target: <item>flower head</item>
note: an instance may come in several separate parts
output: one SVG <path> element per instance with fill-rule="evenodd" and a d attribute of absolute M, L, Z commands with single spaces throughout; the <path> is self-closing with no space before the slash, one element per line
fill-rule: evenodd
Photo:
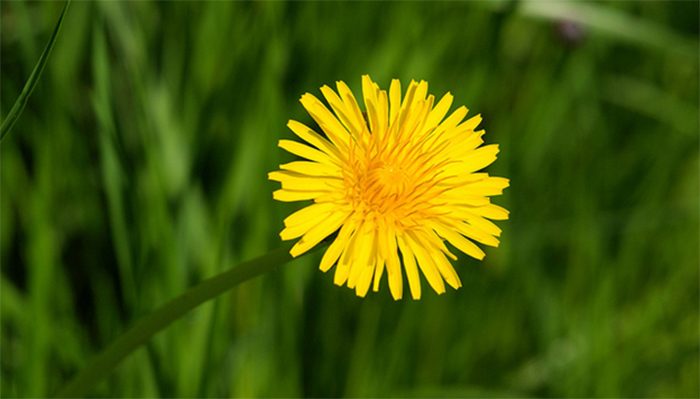
<path fill-rule="evenodd" d="M 412 298 L 419 299 L 421 295 L 420 271 L 438 294 L 445 292 L 445 282 L 457 290 L 462 284 L 449 259 L 458 259 L 445 243 L 477 259 L 483 259 L 485 253 L 472 241 L 498 247 L 501 230 L 489 220 L 506 220 L 509 211 L 491 203 L 489 197 L 501 194 L 509 180 L 479 172 L 494 161 L 499 150 L 497 145 L 481 146 L 484 130 L 475 131 L 481 120 L 479 114 L 464 121 L 468 109 L 460 106 L 446 118 L 454 96 L 447 93 L 434 105 L 435 97 L 428 94 L 428 84 L 424 81 L 410 83 L 402 99 L 399 80 L 392 80 L 388 94 L 366 75 L 362 79 L 365 114 L 361 109 L 352 92 L 344 82 L 337 82 L 337 92 L 325 85 L 320 89 L 331 110 L 312 94 L 304 94 L 299 100 L 324 133 L 320 134 L 302 123 L 290 119 L 287 126 L 307 144 L 289 140 L 279 140 L 279 147 L 304 159 L 281 165 L 280 170 L 269 173 L 269 179 L 280 182 L 282 188 L 274 192 L 273 197 L 280 201 L 314 201 L 284 219 L 285 228 L 279 234 L 284 241 L 302 237 L 289 251 L 293 257 L 303 254 L 337 231 L 336 236 L 322 257 L 320 269 L 325 272 L 337 264 L 333 283 L 355 289 L 357 296 L 365 296 L 370 285 L 377 291 L 385 269 L 392 296 L 397 300 L 403 296 L 403 275 L 405 271 Z"/>

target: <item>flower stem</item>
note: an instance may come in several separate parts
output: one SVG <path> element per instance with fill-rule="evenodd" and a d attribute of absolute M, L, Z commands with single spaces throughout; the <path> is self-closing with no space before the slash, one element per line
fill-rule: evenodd
<path fill-rule="evenodd" d="M 235 267 L 220 274 L 210 278 L 189 289 L 182 294 L 156 309 L 151 313 L 136 321 L 132 327 L 114 341 L 100 353 L 81 371 L 58 392 L 57 397 L 83 397 L 92 386 L 106 376 L 126 357 L 145 343 L 153 336 L 193 309 L 205 302 L 216 297 L 241 283 L 271 271 L 292 259 L 289 253 L 289 246 L 285 245 L 262 256 L 242 263 Z"/>

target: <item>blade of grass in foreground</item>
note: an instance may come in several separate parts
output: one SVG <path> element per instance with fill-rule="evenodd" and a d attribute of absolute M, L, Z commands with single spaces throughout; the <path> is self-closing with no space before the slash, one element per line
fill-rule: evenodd
<path fill-rule="evenodd" d="M 284 246 L 259 257 L 241 264 L 216 276 L 212 277 L 189 289 L 179 296 L 168 302 L 139 320 L 128 330 L 113 342 L 90 362 L 58 393 L 59 397 L 83 397 L 91 387 L 107 375 L 124 358 L 149 340 L 154 335 L 199 305 L 227 291 L 241 283 L 273 270 L 293 258 L 289 255 L 290 244 Z"/>
<path fill-rule="evenodd" d="M 71 0 L 68 0 L 65 4 L 50 38 L 39 59 L 23 88 L 19 96 L 13 105 L 7 116 L 0 127 L 0 142 L 11 129 L 23 110 L 30 96 L 41 76 L 48 59 L 50 53 L 54 45 L 67 10 Z"/>

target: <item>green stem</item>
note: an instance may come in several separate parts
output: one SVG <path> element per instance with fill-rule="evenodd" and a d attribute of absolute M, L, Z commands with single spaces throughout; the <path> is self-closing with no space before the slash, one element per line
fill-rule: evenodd
<path fill-rule="evenodd" d="M 246 262 L 218 275 L 205 280 L 137 321 L 131 328 L 119 337 L 98 355 L 77 375 L 59 391 L 57 397 L 83 397 L 93 385 L 109 374 L 114 367 L 127 356 L 146 342 L 157 333 L 199 305 L 227 291 L 241 283 L 271 271 L 292 259 L 289 253 L 289 246 L 285 245 L 262 256 Z"/>
<path fill-rule="evenodd" d="M 70 0 L 68 0 L 64 6 L 50 38 L 37 63 L 32 71 L 19 96 L 6 117 L 0 126 L 0 142 L 11 129 L 23 110 L 43 71 L 55 42 L 70 2 Z"/>

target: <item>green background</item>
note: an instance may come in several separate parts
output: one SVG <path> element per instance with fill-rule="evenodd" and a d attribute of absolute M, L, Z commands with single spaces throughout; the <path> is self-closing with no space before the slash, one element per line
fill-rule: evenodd
<path fill-rule="evenodd" d="M 391 78 L 428 80 L 431 94 L 453 93 L 456 101 L 483 115 L 487 143 L 501 144 L 500 158 L 488 171 L 511 179 L 511 187 L 495 202 L 511 210 L 499 249 L 488 248 L 483 263 L 461 256 L 456 266 L 464 286 L 439 297 L 423 282 L 424 299 L 392 301 L 384 279 L 381 291 L 362 300 L 317 269 L 320 252 L 288 264 L 279 271 L 247 283 L 190 313 L 126 360 L 90 393 L 96 396 L 261 396 L 698 397 L 699 385 L 698 3 L 694 1 L 624 2 L 448 2 L 444 3 L 122 2 L 73 2 L 41 81 L 12 132 L 2 142 L 1 396 L 44 396 L 55 391 L 135 319 L 203 279 L 278 246 L 283 217 L 301 205 L 273 202 L 266 173 L 292 157 L 276 147 L 276 140 L 294 136 L 284 127 L 288 118 L 310 121 L 297 100 L 302 94 L 342 79 L 357 92 L 365 72 L 386 89 Z M 6 115 L 37 60 L 61 11 L 61 2 L 2 2 L 2 115 Z"/>

